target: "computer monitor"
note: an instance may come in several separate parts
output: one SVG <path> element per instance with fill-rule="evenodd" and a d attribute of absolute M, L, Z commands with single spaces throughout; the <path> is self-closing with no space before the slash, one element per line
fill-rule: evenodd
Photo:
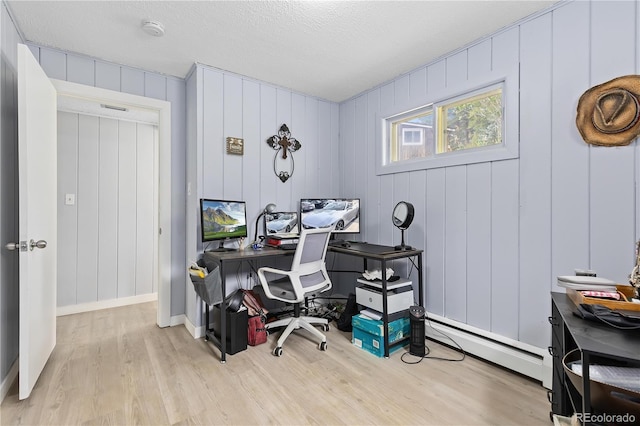
<path fill-rule="evenodd" d="M 360 200 L 356 198 L 306 198 L 300 200 L 300 215 L 301 229 L 320 228 L 327 227 L 335 225 L 334 233 L 351 233 L 355 234 L 360 233 L 360 227 L 359 223 L 360 213 Z"/>
<path fill-rule="evenodd" d="M 298 212 L 275 212 L 265 214 L 265 222 L 266 234 L 267 236 L 274 235 L 279 236 L 277 235 L 299 234 Z"/>
<path fill-rule="evenodd" d="M 224 247 L 224 242 L 227 240 L 247 237 L 246 205 L 244 201 L 216 200 L 210 199 L 200 199 L 201 238 L 202 242 L 221 241 L 218 250 L 230 250 Z"/>

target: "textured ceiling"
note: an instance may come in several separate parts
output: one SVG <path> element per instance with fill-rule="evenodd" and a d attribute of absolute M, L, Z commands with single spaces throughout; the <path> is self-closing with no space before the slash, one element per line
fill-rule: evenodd
<path fill-rule="evenodd" d="M 558 1 L 489 1 L 485 0 L 465 1 L 28 1 L 6 1 L 20 30 L 27 41 L 105 60 L 183 78 L 195 62 L 236 73 L 332 101 L 342 101 L 391 79 L 552 5 Z M 141 23 L 145 19 L 161 21 L 167 31 L 163 37 L 155 37 L 142 32 Z"/>

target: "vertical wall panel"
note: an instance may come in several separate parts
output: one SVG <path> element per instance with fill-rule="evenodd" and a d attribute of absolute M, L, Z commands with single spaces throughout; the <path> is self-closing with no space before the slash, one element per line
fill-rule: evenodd
<path fill-rule="evenodd" d="M 166 77 L 158 74 L 150 73 L 144 73 L 144 96 L 157 99 L 164 100 L 166 99 L 166 89 L 167 81 Z"/>
<path fill-rule="evenodd" d="M 361 201 L 363 206 L 361 209 L 361 227 L 364 227 L 363 231 L 363 241 L 367 241 L 373 243 L 380 243 L 380 235 L 377 231 L 378 223 L 380 223 L 379 201 L 380 197 L 379 180 L 375 175 L 376 152 L 379 148 L 377 141 L 379 137 L 381 116 L 380 115 L 380 90 L 375 90 L 367 93 L 367 108 L 368 112 L 366 124 L 367 130 L 367 142 L 366 157 L 363 157 L 369 166 L 368 170 L 366 186 L 366 196 Z M 367 204 L 366 209 L 363 203 Z"/>
<path fill-rule="evenodd" d="M 117 298 L 118 242 L 118 120 L 100 117 L 98 195 L 98 212 L 97 216 L 98 236 L 98 300 L 108 300 Z"/>
<path fill-rule="evenodd" d="M 467 81 L 467 51 L 463 49 L 463 51 L 451 56 L 446 59 L 446 86 L 455 86 L 457 83 Z"/>
<path fill-rule="evenodd" d="M 100 61 L 96 61 L 95 66 L 95 85 L 98 87 L 115 91 L 120 91 L 120 66 L 110 63 Z"/>
<path fill-rule="evenodd" d="M 58 229 L 64 232 L 58 232 L 57 305 L 64 306 L 76 304 L 77 276 L 78 219 L 77 204 L 71 205 L 65 205 L 64 195 L 71 194 L 78 200 L 77 171 L 76 167 L 69 167 L 69 164 L 78 164 L 78 114 L 59 112 L 57 133 L 58 143 L 58 225 Z"/>
<path fill-rule="evenodd" d="M 306 184 L 306 176 L 304 172 L 307 166 L 306 160 L 308 152 L 308 148 L 311 143 L 309 135 L 311 133 L 307 127 L 307 112 L 306 108 L 307 104 L 305 96 L 294 93 L 292 96 L 292 109 L 291 113 L 292 117 L 289 127 L 291 131 L 291 137 L 299 139 L 303 144 L 301 149 L 286 156 L 291 158 L 294 169 L 293 174 L 283 187 L 287 189 L 288 193 L 283 194 L 288 198 L 281 207 L 281 210 L 293 211 L 297 210 L 298 201 L 294 199 L 294 194 L 299 194 L 304 191 Z"/>
<path fill-rule="evenodd" d="M 154 126 L 146 124 L 136 124 L 136 164 L 135 168 L 136 178 L 136 202 L 135 206 L 136 214 L 136 232 L 135 237 L 136 245 L 135 268 L 135 295 L 148 294 L 154 292 L 153 285 L 154 251 L 155 221 L 152 219 L 154 215 L 154 198 L 155 166 L 154 162 L 155 154 L 155 142 L 156 138 Z"/>
<path fill-rule="evenodd" d="M 492 282 L 491 266 L 492 262 L 492 225 L 492 195 L 491 190 L 492 168 L 490 163 L 482 163 L 467 166 L 467 211 L 466 216 L 467 238 L 467 323 L 485 330 L 490 329 L 491 323 L 491 312 L 487 307 L 491 306 Z"/>
<path fill-rule="evenodd" d="M 607 277 L 618 282 L 625 282 L 635 262 L 634 252 L 635 242 L 634 233 L 628 231 L 635 226 L 635 184 L 634 144 L 623 147 L 591 147 L 589 151 L 591 165 L 589 187 L 590 197 L 590 265 L 601 276 Z M 627 37 L 628 28 L 633 28 L 636 23 L 635 12 L 638 2 L 593 2 L 591 9 L 591 87 L 621 75 L 634 74 L 637 58 L 630 54 L 638 42 L 638 37 Z M 612 221 L 612 205 L 616 210 Z M 612 62 L 616 64 L 615 70 L 611 66 Z"/>
<path fill-rule="evenodd" d="M 262 165 L 260 172 L 260 192 L 259 205 L 258 209 L 261 209 L 269 203 L 275 203 L 276 199 L 277 185 L 281 183 L 278 178 L 274 175 L 273 164 L 273 158 L 275 151 L 267 145 L 266 140 L 270 137 L 276 134 L 282 123 L 278 123 L 276 112 L 276 89 L 265 85 L 261 85 L 260 90 L 260 131 L 261 137 L 258 148 Z"/>
<path fill-rule="evenodd" d="M 242 181 L 243 160 L 243 156 L 226 154 L 226 137 L 230 136 L 235 137 L 242 137 L 242 82 L 241 78 L 227 75 L 223 76 L 223 91 L 224 95 L 222 107 L 224 112 L 223 117 L 223 129 L 218 140 L 212 139 L 213 145 L 218 147 L 219 155 L 224 156 L 224 173 L 223 177 L 224 183 L 224 198 L 234 200 L 243 200 L 242 186 L 237 184 Z M 253 209 L 259 209 L 254 206 Z"/>
<path fill-rule="evenodd" d="M 426 235 L 428 236 L 425 247 L 426 255 L 424 267 L 426 271 L 426 307 L 429 312 L 445 316 L 445 248 L 445 233 L 446 219 L 445 204 L 446 200 L 445 189 L 445 168 L 426 170 L 427 177 L 426 202 Z"/>
<path fill-rule="evenodd" d="M 491 298 L 491 332 L 518 340 L 518 304 L 519 300 L 518 277 L 518 241 L 519 219 L 518 210 L 519 206 L 518 191 L 518 160 L 507 160 L 492 163 L 492 201 L 491 210 L 492 214 L 491 259 L 491 277 L 492 281 Z"/>
<path fill-rule="evenodd" d="M 261 204 L 260 197 L 261 191 L 260 172 L 262 165 L 260 154 L 260 146 L 262 142 L 260 135 L 260 88 L 258 84 L 246 80 L 242 82 L 242 128 L 241 133 L 244 140 L 244 148 L 242 178 L 242 190 L 243 198 L 247 200 L 254 200 L 252 205 L 247 207 L 248 209 L 247 213 L 249 240 L 253 240 L 255 220 L 260 210 L 265 206 Z"/>
<path fill-rule="evenodd" d="M 589 268 L 589 196 L 589 167 L 588 148 L 580 136 L 575 126 L 575 111 L 578 99 L 589 86 L 589 38 L 590 6 L 588 2 L 573 2 L 553 12 L 552 41 L 553 45 L 551 90 L 553 95 L 550 106 L 552 112 L 551 133 L 552 223 L 551 243 L 552 263 L 552 277 L 571 274 L 575 268 Z"/>
<path fill-rule="evenodd" d="M 97 117 L 89 116 L 80 116 L 78 130 L 78 191 L 77 198 L 78 208 L 77 212 L 78 216 L 77 293 L 77 303 L 97 302 L 98 230 L 96 219 L 98 212 L 98 155 L 99 123 Z"/>
<path fill-rule="evenodd" d="M 466 166 L 446 167 L 445 174 L 445 210 L 446 214 L 444 234 L 445 240 L 445 312 L 447 317 L 463 322 L 466 322 L 467 298 L 467 286 L 466 263 L 467 256 L 466 223 L 467 197 L 466 178 Z"/>
<path fill-rule="evenodd" d="M 519 280 L 520 284 L 519 309 L 520 339 L 542 348 L 549 343 L 551 334 L 545 318 L 539 314 L 542 306 L 549 306 L 549 292 L 555 279 L 551 274 L 551 186 L 551 132 L 552 112 L 549 107 L 551 100 L 551 29 L 552 21 L 550 13 L 538 19 L 523 24 L 521 31 L 520 118 L 521 133 L 520 144 L 520 186 L 519 190 L 520 207 Z"/>
<path fill-rule="evenodd" d="M 475 79 L 481 78 L 482 75 L 488 73 L 492 68 L 492 44 L 490 39 L 482 42 L 476 45 L 472 46 L 468 49 L 468 73 L 467 77 L 472 77 Z"/>
<path fill-rule="evenodd" d="M 318 131 L 317 144 L 317 148 L 312 148 L 317 154 L 313 158 L 317 160 L 315 165 L 311 159 L 312 164 L 313 174 L 307 174 L 307 179 L 308 189 L 301 193 L 301 198 L 313 193 L 329 193 L 332 186 L 331 181 L 333 175 L 331 167 L 338 167 L 338 163 L 334 164 L 331 160 L 332 152 L 332 130 L 330 125 L 332 114 L 331 104 L 325 101 L 320 101 L 318 107 L 318 123 L 316 124 Z"/>
<path fill-rule="evenodd" d="M 427 73 L 426 66 L 415 71 L 410 74 L 409 97 L 408 103 L 412 107 L 416 107 L 421 100 L 425 98 L 427 91 Z"/>
<path fill-rule="evenodd" d="M 301 175 L 304 175 L 304 179 L 294 180 L 295 188 L 292 201 L 292 207 L 294 211 L 299 211 L 299 204 L 300 194 L 308 193 L 318 193 L 318 183 L 320 176 L 324 176 L 327 171 L 320 171 L 321 159 L 321 153 L 329 147 L 328 141 L 324 140 L 326 133 L 321 131 L 319 124 L 321 121 L 319 119 L 323 102 L 313 98 L 306 97 L 305 100 L 305 145 L 303 146 L 304 152 L 298 155 L 304 163 L 302 169 L 298 169 L 298 160 L 296 160 L 296 168 Z"/>
<path fill-rule="evenodd" d="M 427 243 L 426 242 L 428 236 L 426 232 L 427 198 L 427 174 L 425 170 L 411 172 L 409 177 L 410 201 L 414 206 L 415 214 L 413 222 L 406 232 L 406 239 L 411 246 L 415 248 L 424 250 L 423 259 L 423 270 L 426 266 L 425 259 L 430 254 L 426 252 Z M 425 300 L 419 300 L 417 285 L 418 285 L 418 274 L 414 267 L 412 273 L 409 277 L 412 280 L 414 289 L 414 300 L 417 305 L 426 307 Z M 423 284 L 425 288 L 430 284 L 425 281 Z M 423 281 L 425 278 L 425 274 L 423 274 Z"/>
<path fill-rule="evenodd" d="M 89 58 L 75 55 L 67 54 L 67 60 L 66 64 L 67 68 L 67 81 L 90 86 L 94 86 L 95 82 L 95 69 L 94 60 Z"/>
<path fill-rule="evenodd" d="M 224 198 L 223 142 L 223 74 L 205 68 L 203 75 L 203 82 L 202 86 L 203 94 L 203 114 L 205 118 L 202 122 L 203 145 L 202 154 L 199 160 L 203 171 L 202 180 L 202 198 Z"/>
<path fill-rule="evenodd" d="M 276 134 L 282 124 L 287 124 L 291 131 L 292 107 L 292 99 L 293 95 L 290 91 L 283 89 L 276 89 L 276 105 L 275 103 L 277 125 L 272 130 L 268 137 Z M 272 175 L 270 179 L 277 180 L 276 190 L 274 194 L 275 198 L 273 199 L 277 205 L 288 205 L 290 198 L 290 182 L 282 184 L 279 179 Z M 277 163 L 277 171 L 283 170 L 282 160 L 278 160 Z M 292 133 L 295 138 L 295 128 Z"/>
<path fill-rule="evenodd" d="M 43 69 L 49 78 L 64 80 L 66 79 L 67 72 L 66 67 L 66 54 L 62 52 L 40 47 L 40 64 Z"/>
<path fill-rule="evenodd" d="M 404 111 L 409 109 L 410 87 L 410 75 L 406 74 L 397 78 L 394 82 L 393 89 L 394 87 L 394 105 L 397 110 Z"/>
<path fill-rule="evenodd" d="M 355 159 L 355 147 L 357 143 L 355 129 L 356 105 L 357 99 L 352 99 L 343 105 L 340 112 L 340 135 L 347 138 L 353 143 L 341 145 L 340 150 L 341 178 L 343 182 L 342 188 L 342 192 L 346 194 L 353 194 L 355 186 L 354 182 L 356 178 L 356 173 L 354 165 Z M 328 194 L 324 194 L 323 197 L 331 196 Z"/>
<path fill-rule="evenodd" d="M 123 92 L 137 95 L 144 96 L 145 86 L 145 72 L 137 69 L 125 67 L 121 67 L 121 86 L 120 90 Z"/>
<path fill-rule="evenodd" d="M 136 167 L 137 163 L 136 136 L 136 125 L 132 122 L 120 122 L 119 131 L 118 161 L 119 165 L 118 176 L 118 191 L 119 195 L 118 214 L 118 298 L 135 296 L 136 280 L 136 268 L 135 270 L 137 247 L 136 235 L 137 215 Z"/>

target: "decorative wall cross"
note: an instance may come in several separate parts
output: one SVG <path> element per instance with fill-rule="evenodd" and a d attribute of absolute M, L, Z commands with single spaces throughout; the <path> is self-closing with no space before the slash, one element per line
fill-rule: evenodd
<path fill-rule="evenodd" d="M 267 144 L 276 151 L 274 158 L 274 172 L 284 184 L 292 175 L 294 170 L 294 162 L 293 153 L 301 148 L 301 143 L 290 135 L 290 131 L 286 124 L 282 124 L 277 134 L 267 139 Z M 280 166 L 286 166 L 287 170 L 282 170 L 278 171 L 278 153 L 282 151 Z"/>

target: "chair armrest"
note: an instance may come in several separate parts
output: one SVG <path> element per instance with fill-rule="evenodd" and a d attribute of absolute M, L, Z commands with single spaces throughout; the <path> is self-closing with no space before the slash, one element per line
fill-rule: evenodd
<path fill-rule="evenodd" d="M 257 270 L 259 280 L 265 294 L 269 299 L 273 299 L 288 303 L 291 303 L 291 300 L 285 299 L 277 296 L 272 293 L 269 287 L 268 281 L 266 278 L 265 273 L 271 273 L 277 275 L 283 276 L 287 276 L 291 278 L 292 275 L 297 275 L 296 273 L 292 272 L 269 267 L 262 267 Z"/>

